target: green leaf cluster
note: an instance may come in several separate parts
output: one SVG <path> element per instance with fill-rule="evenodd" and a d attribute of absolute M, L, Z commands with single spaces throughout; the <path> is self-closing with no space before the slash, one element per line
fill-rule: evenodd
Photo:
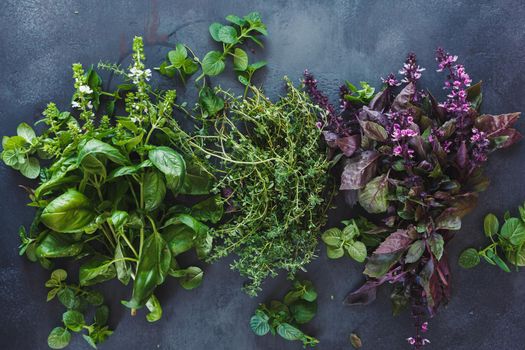
<path fill-rule="evenodd" d="M 244 289 L 251 295 L 256 295 L 266 277 L 276 275 L 279 270 L 285 270 L 292 275 L 314 258 L 320 229 L 325 224 L 325 214 L 328 204 L 324 199 L 328 194 L 329 168 L 320 139 L 321 131 L 315 126 L 319 110 L 305 94 L 287 81 L 288 92 L 276 102 L 272 102 L 257 88 L 251 88 L 254 96 L 243 99 L 237 98 L 228 92 L 218 89 L 217 93 L 226 100 L 228 108 L 214 118 L 202 118 L 198 137 L 189 137 L 187 142 L 195 154 L 204 157 L 210 157 L 216 160 L 210 171 L 221 175 L 217 187 L 231 190 L 227 197 L 230 214 L 225 222 L 213 232 L 218 242 L 211 254 L 211 261 L 232 254 L 237 257 L 231 266 L 250 280 Z M 174 131 L 181 134 L 180 128 Z"/>
<path fill-rule="evenodd" d="M 71 337 L 71 332 L 80 333 L 86 342 L 95 349 L 97 349 L 97 345 L 105 341 L 113 332 L 107 325 L 109 314 L 109 308 L 103 304 L 103 296 L 98 292 L 83 287 L 79 285 L 71 284 L 66 283 L 67 275 L 66 270 L 58 269 L 52 272 L 50 278 L 44 285 L 50 289 L 48 293 L 47 301 L 57 298 L 67 310 L 63 313 L 62 318 L 63 326 L 55 327 L 50 333 L 48 337 L 48 346 L 53 349 L 61 349 L 66 347 L 70 343 Z M 93 321 L 90 323 L 86 322 L 86 316 L 90 307 L 95 309 Z"/>
<path fill-rule="evenodd" d="M 262 21 L 261 17 L 257 12 L 253 12 L 241 18 L 235 15 L 227 15 L 226 20 L 230 23 L 226 25 L 216 22 L 212 23 L 209 27 L 209 32 L 213 40 L 222 44 L 222 51 L 213 50 L 206 53 L 201 60 L 188 46 L 178 43 L 174 49 L 168 52 L 166 60 L 157 68 L 160 73 L 171 78 L 178 75 L 184 83 L 187 78 L 201 69 L 202 73 L 196 80 L 197 82 L 206 76 L 211 77 L 219 75 L 225 70 L 227 57 L 231 57 L 234 69 L 237 73 L 239 82 L 248 87 L 251 83 L 252 77 L 255 72 L 266 65 L 266 61 L 258 61 L 253 63 L 249 63 L 248 53 L 240 47 L 247 41 L 251 41 L 263 48 L 263 45 L 259 37 L 268 35 L 266 26 Z M 203 84 L 200 89 L 205 89 L 207 85 Z M 209 113 L 212 115 L 216 113 Z"/>
<path fill-rule="evenodd" d="M 361 89 L 359 89 L 354 85 L 346 80 L 346 86 L 348 90 L 344 95 L 343 93 L 343 98 L 347 101 L 357 106 L 367 105 L 371 101 L 375 94 L 375 88 L 371 86 L 366 82 L 362 81 L 360 83 Z"/>
<path fill-rule="evenodd" d="M 310 281 L 301 281 L 295 280 L 293 287 L 285 296 L 283 301 L 272 300 L 269 306 L 262 304 L 256 310 L 249 323 L 250 327 L 255 334 L 259 336 L 263 336 L 269 333 L 273 335 L 279 334 L 282 338 L 292 341 L 297 340 L 302 342 L 304 347 L 309 346 L 313 347 L 320 342 L 317 339 L 306 334 L 300 330 L 299 326 L 309 322 L 315 315 L 317 311 L 317 293 Z"/>
<path fill-rule="evenodd" d="M 464 268 L 472 268 L 478 265 L 483 258 L 487 263 L 497 266 L 505 272 L 510 272 L 510 268 L 505 261 L 517 267 L 525 266 L 525 205 L 518 207 L 519 213 L 519 217 L 512 217 L 509 212 L 505 213 L 503 225 L 500 226 L 498 218 L 492 213 L 487 214 L 484 219 L 484 235 L 491 240 L 491 244 L 481 249 L 469 248 L 462 252 L 459 258 L 459 264 Z"/>
<path fill-rule="evenodd" d="M 327 230 L 322 234 L 322 239 L 326 246 L 327 250 L 327 256 L 331 259 L 337 259 L 342 257 L 346 254 L 350 257 L 359 262 L 364 262 L 367 255 L 367 249 L 365 243 L 356 239 L 358 239 L 360 235 L 360 230 L 355 220 L 350 220 L 342 230 L 335 227 Z"/>

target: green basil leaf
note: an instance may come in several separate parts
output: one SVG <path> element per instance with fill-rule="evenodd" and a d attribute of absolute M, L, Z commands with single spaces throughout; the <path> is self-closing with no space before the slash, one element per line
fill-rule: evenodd
<path fill-rule="evenodd" d="M 233 44 L 237 42 L 237 31 L 234 27 L 230 26 L 222 26 L 219 30 L 217 34 L 218 37 L 220 41 L 226 44 Z"/>
<path fill-rule="evenodd" d="M 327 230 L 322 234 L 322 239 L 325 244 L 334 248 L 341 247 L 342 241 L 342 233 L 340 229 L 336 228 L 331 228 Z"/>
<path fill-rule="evenodd" d="M 224 26 L 222 24 L 215 22 L 209 26 L 209 32 L 212 37 L 215 41 L 220 42 L 219 33 L 220 29 Z"/>
<path fill-rule="evenodd" d="M 458 262 L 460 266 L 466 269 L 472 268 L 476 266 L 480 263 L 480 257 L 477 250 L 473 248 L 469 248 L 464 251 L 461 254 Z"/>
<path fill-rule="evenodd" d="M 520 219 L 516 218 L 510 218 L 506 220 L 501 229 L 501 236 L 509 240 L 513 245 L 518 246 L 525 242 L 525 225 Z"/>
<path fill-rule="evenodd" d="M 217 51 L 209 51 L 205 56 L 202 61 L 202 67 L 204 75 L 212 76 L 216 76 L 223 72 L 225 67 L 224 58 L 221 52 Z"/>
<path fill-rule="evenodd" d="M 126 307 L 137 309 L 143 307 L 149 299 L 157 286 L 163 283 L 171 265 L 171 253 L 166 242 L 158 232 L 154 232 L 145 239 L 142 253 L 139 259 L 136 276 L 133 287 L 133 291 L 131 300 L 122 302 Z"/>
<path fill-rule="evenodd" d="M 69 190 L 52 201 L 44 208 L 41 217 L 41 222 L 48 227 L 56 232 L 71 233 L 80 232 L 95 219 L 96 214 L 92 209 L 90 201 L 85 195 L 75 190 Z"/>
<path fill-rule="evenodd" d="M 124 259 L 124 254 L 122 250 L 121 244 L 118 244 L 115 249 L 115 266 L 117 277 L 125 286 L 129 283 L 131 276 L 131 269 L 128 265 L 128 264 Z"/>
<path fill-rule="evenodd" d="M 128 166 L 124 166 L 114 169 L 109 175 L 107 179 L 107 181 L 109 181 L 122 176 L 134 174 L 138 172 L 142 169 L 145 168 L 150 167 L 153 165 L 151 161 L 150 160 L 146 160 L 136 165 Z"/>
<path fill-rule="evenodd" d="M 184 73 L 188 75 L 194 74 L 199 68 L 198 64 L 193 60 L 195 59 L 187 58 L 186 58 L 183 63 L 183 64 L 182 68 Z"/>
<path fill-rule="evenodd" d="M 149 312 L 146 316 L 147 321 L 149 322 L 153 322 L 157 321 L 161 319 L 163 313 L 161 305 L 157 298 L 156 299 L 155 295 L 151 295 L 146 304 L 146 306 L 149 311 Z"/>
<path fill-rule="evenodd" d="M 192 228 L 186 225 L 182 224 L 178 224 L 174 225 L 170 225 L 162 230 L 162 234 L 166 241 L 170 249 L 172 256 L 176 256 L 191 249 L 194 245 L 194 240 L 196 235 Z"/>
<path fill-rule="evenodd" d="M 85 323 L 84 316 L 80 312 L 73 310 L 68 310 L 63 314 L 62 319 L 63 322 L 66 327 L 75 332 L 78 332 L 82 330 Z"/>
<path fill-rule="evenodd" d="M 224 210 L 222 199 L 220 195 L 216 195 L 211 197 L 192 206 L 191 211 L 191 215 L 196 219 L 202 221 L 208 221 L 212 223 L 218 223 L 222 217 Z"/>
<path fill-rule="evenodd" d="M 249 323 L 250 327 L 255 334 L 259 336 L 263 336 L 267 334 L 270 330 L 270 326 L 268 323 L 268 317 L 264 318 L 260 315 L 256 314 L 251 317 L 251 318 Z"/>
<path fill-rule="evenodd" d="M 216 114 L 224 108 L 224 100 L 215 94 L 215 92 L 210 88 L 206 86 L 200 90 L 199 95 L 199 104 L 210 117 Z"/>
<path fill-rule="evenodd" d="M 233 63 L 234 65 L 234 69 L 238 71 L 245 71 L 248 67 L 248 57 L 247 53 L 243 50 L 239 48 L 235 48 L 233 55 L 234 55 Z"/>
<path fill-rule="evenodd" d="M 227 17 L 226 15 L 226 20 L 239 26 L 243 26 L 246 22 L 246 21 L 239 17 L 235 15 L 228 15 Z"/>
<path fill-rule="evenodd" d="M 317 311 L 317 303 L 313 302 L 309 302 L 300 300 L 290 305 L 290 311 L 297 324 L 304 324 L 312 320 L 315 315 Z"/>
<path fill-rule="evenodd" d="M 62 349 L 66 347 L 70 342 L 71 336 L 70 332 L 66 329 L 61 327 L 57 327 L 52 330 L 47 339 L 48 345 L 51 349 Z"/>
<path fill-rule="evenodd" d="M 498 233 L 499 227 L 499 222 L 497 218 L 494 214 L 490 213 L 485 216 L 484 221 L 484 232 L 487 237 L 490 237 Z"/>
<path fill-rule="evenodd" d="M 53 258 L 72 257 L 77 255 L 81 253 L 83 248 L 83 242 L 77 242 L 73 240 L 71 236 L 56 232 L 48 232 L 37 246 L 35 253 L 37 257 L 42 258 Z"/>
<path fill-rule="evenodd" d="M 183 65 L 186 58 L 188 54 L 185 46 L 181 44 L 177 44 L 176 46 L 176 50 L 169 51 L 168 54 L 168 58 L 171 64 L 175 67 L 180 69 Z"/>
<path fill-rule="evenodd" d="M 163 177 L 159 172 L 155 171 L 147 172 L 143 182 L 144 194 L 144 209 L 147 211 L 152 211 L 156 209 L 161 205 L 164 200 L 166 193 L 166 186 Z"/>
<path fill-rule="evenodd" d="M 166 178 L 166 184 L 168 188 L 174 191 L 178 191 L 182 186 L 186 173 L 186 165 L 184 160 L 180 154 L 174 150 L 168 147 L 160 146 L 149 151 L 148 157 L 156 168 L 164 174 Z"/>
<path fill-rule="evenodd" d="M 95 257 L 80 266 L 79 273 L 79 277 L 80 285 L 87 286 L 100 283 L 106 281 L 110 280 L 116 277 L 116 272 L 112 260 L 104 257 Z"/>
<path fill-rule="evenodd" d="M 22 123 L 18 125 L 17 130 L 17 135 L 21 137 L 26 141 L 29 143 L 36 137 L 36 135 L 33 129 L 26 123 Z"/>
<path fill-rule="evenodd" d="M 21 174 L 28 178 L 33 179 L 37 178 L 39 176 L 40 172 L 40 164 L 38 159 L 34 157 L 29 157 L 26 162 L 20 165 L 20 169 Z"/>
<path fill-rule="evenodd" d="M 103 326 L 107 324 L 109 316 L 109 310 L 108 306 L 104 305 L 102 305 L 96 308 L 94 320 L 97 325 L 99 326 Z"/>
<path fill-rule="evenodd" d="M 346 244 L 345 243 L 345 247 L 350 257 L 357 261 L 358 262 L 364 262 L 366 258 L 367 254 L 367 250 L 366 247 L 364 243 L 359 241 L 354 241 Z"/>
<path fill-rule="evenodd" d="M 195 165 L 191 163 L 186 163 L 186 175 L 181 189 L 180 190 L 180 194 L 199 195 L 208 195 L 213 186 L 213 179 L 210 174 L 206 173 L 202 168 Z"/>
<path fill-rule="evenodd" d="M 72 289 L 68 287 L 67 287 L 57 292 L 58 300 L 68 309 L 78 309 L 81 303 L 80 300 Z"/>
<path fill-rule="evenodd" d="M 201 285 L 203 277 L 203 272 L 200 268 L 195 266 L 191 266 L 183 270 L 177 270 L 171 275 L 175 275 L 180 278 L 179 281 L 180 284 L 184 289 L 189 290 L 196 288 Z"/>
<path fill-rule="evenodd" d="M 79 165 L 87 155 L 101 155 L 114 162 L 121 165 L 128 163 L 128 160 L 123 156 L 119 150 L 112 146 L 102 141 L 96 139 L 92 139 L 83 144 L 79 145 L 78 160 Z"/>
<path fill-rule="evenodd" d="M 277 333 L 283 338 L 287 340 L 291 340 L 291 341 L 300 339 L 304 336 L 303 332 L 302 332 L 297 328 L 288 323 L 282 323 L 278 325 L 277 329 Z"/>
<path fill-rule="evenodd" d="M 327 256 L 331 259 L 336 259 L 340 258 L 344 255 L 344 251 L 343 247 L 338 247 L 328 246 L 327 244 Z"/>

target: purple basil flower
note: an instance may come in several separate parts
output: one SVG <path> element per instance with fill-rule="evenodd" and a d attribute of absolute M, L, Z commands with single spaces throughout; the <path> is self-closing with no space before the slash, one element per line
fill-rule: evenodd
<path fill-rule="evenodd" d="M 337 122 L 337 117 L 334 106 L 330 103 L 328 97 L 319 90 L 317 86 L 317 81 L 311 73 L 307 70 L 304 70 L 304 76 L 303 83 L 308 93 L 314 102 L 322 108 L 328 112 L 329 119 L 332 123 L 332 121 Z"/>
<path fill-rule="evenodd" d="M 407 57 L 406 61 L 403 67 L 399 72 L 405 76 L 402 80 L 402 82 L 407 83 L 413 82 L 414 83 L 421 78 L 422 74 L 421 73 L 426 69 L 417 65 L 416 56 L 414 53 L 409 53 Z"/>
<path fill-rule="evenodd" d="M 396 77 L 393 73 L 391 73 L 385 78 L 381 78 L 382 82 L 385 84 L 390 87 L 395 87 L 401 85 L 401 82 L 398 81 Z"/>
<path fill-rule="evenodd" d="M 456 63 L 458 56 L 454 56 L 447 53 L 441 48 L 436 49 L 436 60 L 438 63 L 438 71 L 440 72 L 446 70 L 448 71 L 447 79 L 444 84 L 444 89 L 450 91 L 445 102 L 441 103 L 440 106 L 444 108 L 451 114 L 456 114 L 456 117 L 462 117 L 465 113 L 469 111 L 470 104 L 467 100 L 467 93 L 466 89 L 470 86 L 472 80 L 465 70 L 464 66 Z"/>

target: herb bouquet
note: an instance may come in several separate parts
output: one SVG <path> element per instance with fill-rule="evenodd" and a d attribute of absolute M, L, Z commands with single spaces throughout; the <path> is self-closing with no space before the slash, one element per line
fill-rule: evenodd
<path fill-rule="evenodd" d="M 143 44 L 141 38 L 135 38 L 133 45 L 133 60 L 128 70 L 113 66 L 111 70 L 125 78 L 114 93 L 102 91 L 102 78 L 92 69 L 85 72 L 80 64 L 73 65 L 75 91 L 72 100 L 73 112 L 59 111 L 55 104 L 50 103 L 43 114 L 44 131 L 39 137 L 29 125 L 22 123 L 17 130 L 17 136 L 4 137 L 2 157 L 5 163 L 30 178 L 40 178 L 40 185 L 34 189 L 27 188 L 32 206 L 38 209 L 28 234 L 21 228 L 22 245 L 19 252 L 49 269 L 56 258 L 68 258 L 80 261 L 78 287 L 68 287 L 62 283 L 64 272 L 57 272 L 47 285 L 54 288 L 48 299 L 58 295 L 59 300 L 69 309 L 81 311 L 81 297 L 87 293 L 82 288 L 116 278 L 126 286 L 132 280 L 133 288 L 130 300 L 122 302 L 133 311 L 146 306 L 150 310 L 147 321 L 156 321 L 162 316 L 162 309 L 153 292 L 170 275 L 178 279 L 183 288 L 190 289 L 197 287 L 202 280 L 203 271 L 195 266 L 183 268 L 177 263 L 177 256 L 195 247 L 198 256 L 203 259 L 212 249 L 212 237 L 207 223 L 218 223 L 224 210 L 219 195 L 209 196 L 215 178 L 206 172 L 200 160 L 193 155 L 181 152 L 176 140 L 170 140 L 168 126 L 172 122 L 176 93 L 172 90 L 155 94 L 148 82 L 152 72 L 144 66 Z M 48 340 L 51 347 L 59 348 L 68 344 L 68 329 L 54 331 Z M 115 100 L 125 99 L 125 113 L 110 120 Z M 78 322 L 73 325 L 64 318 L 64 322 L 69 330 L 79 331 Z M 109 100 L 104 113 L 100 103 L 105 97 Z M 104 338 L 92 337 L 93 345 Z"/>
<path fill-rule="evenodd" d="M 367 304 L 375 299 L 377 287 L 387 282 L 395 285 L 391 297 L 395 315 L 410 303 L 417 330 L 416 336 L 407 339 L 416 349 L 427 343 L 420 332 L 427 329 L 426 316 L 434 314 L 440 305 L 450 298 L 450 273 L 445 247 L 461 225 L 461 218 L 475 207 L 478 193 L 486 189 L 490 181 L 483 175 L 483 166 L 492 151 L 510 146 L 520 139 L 520 135 L 512 126 L 518 119 L 519 113 L 499 115 L 479 114 L 482 98 L 480 83 L 471 86 L 471 80 L 464 67 L 457 63 L 457 58 L 438 48 L 437 53 L 438 71 L 445 71 L 447 75 L 444 87 L 448 94 L 444 102 L 439 103 L 430 92 L 419 90 L 418 83 L 423 69 L 418 66 L 414 54 L 410 54 L 400 73 L 405 76 L 400 83 L 393 74 L 384 79 L 385 87 L 368 102 L 365 89 L 359 91 L 350 84 L 341 89 L 343 113 L 337 114 L 317 88 L 312 77 L 308 74 L 305 80 L 310 93 L 332 115 L 327 124 L 322 125 L 328 144 L 345 155 L 340 187 L 349 201 L 357 201 L 366 211 L 383 216 L 382 227 L 388 233 L 378 246 L 372 246 L 364 272 L 368 279 L 363 286 L 345 298 L 346 304 Z M 396 86 L 405 85 L 399 93 L 394 93 Z"/>

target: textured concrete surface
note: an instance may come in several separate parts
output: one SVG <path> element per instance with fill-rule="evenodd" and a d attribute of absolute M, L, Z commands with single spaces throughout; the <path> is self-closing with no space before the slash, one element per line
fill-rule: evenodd
<path fill-rule="evenodd" d="M 367 80 L 378 85 L 378 77 L 397 70 L 409 49 L 417 52 L 422 66 L 426 67 L 425 84 L 437 90 L 443 77 L 434 72 L 433 51 L 438 44 L 459 55 L 474 79 L 484 80 L 484 111 L 494 113 L 525 110 L 524 90 L 525 64 L 525 6 L 521 0 L 459 2 L 452 0 L 414 1 L 228 1 L 224 0 L 162 1 L 95 0 L 91 1 L 57 0 L 2 0 L 0 6 L 0 134 L 14 134 L 18 122 L 34 122 L 48 101 L 55 101 L 59 107 L 66 108 L 72 91 L 70 64 L 78 61 L 87 65 L 102 60 L 127 60 L 133 35 L 143 35 L 148 43 L 149 65 L 157 66 L 169 47 L 180 41 L 190 44 L 200 55 L 216 46 L 206 32 L 208 25 L 231 13 L 242 15 L 254 9 L 261 12 L 270 32 L 265 51 L 257 50 L 257 56 L 269 59 L 269 67 L 258 78 L 271 96 L 277 96 L 282 87 L 280 79 L 284 74 L 297 81 L 303 69 L 310 68 L 335 100 L 337 87 L 345 78 L 352 81 Z M 494 183 L 482 196 L 479 206 L 464 222 L 464 226 L 452 245 L 453 300 L 430 324 L 428 349 L 481 350 L 524 348 L 525 272 L 507 274 L 484 264 L 469 272 L 457 268 L 458 253 L 468 245 L 482 244 L 481 219 L 489 210 L 500 214 L 525 200 L 523 156 L 525 141 L 493 157 L 487 170 Z M 196 290 L 187 293 L 172 282 L 164 286 L 159 296 L 164 307 L 164 318 L 156 324 L 150 324 L 141 316 L 132 318 L 118 302 L 131 292 L 117 284 L 104 285 L 102 289 L 111 297 L 111 324 L 117 331 L 100 349 L 220 349 L 237 350 L 300 349 L 299 344 L 272 337 L 255 337 L 247 323 L 258 302 L 281 296 L 289 286 L 284 276 L 267 282 L 260 298 L 250 298 L 239 291 L 243 280 L 223 262 L 205 268 L 205 282 Z M 0 348 L 5 349 L 47 349 L 46 338 L 50 329 L 58 324 L 62 308 L 56 302 L 45 304 L 47 272 L 17 255 L 18 225 L 30 223 L 33 210 L 27 207 L 25 194 L 16 185 L 32 183 L 0 164 L 0 223 Z M 348 337 L 353 330 L 361 336 L 365 349 L 407 349 L 405 338 L 412 334 L 411 321 L 407 314 L 395 318 L 391 316 L 387 288 L 383 289 L 375 303 L 367 307 L 344 308 L 340 302 L 346 293 L 361 284 L 360 266 L 347 260 L 328 261 L 323 248 L 306 275 L 319 287 L 319 313 L 306 329 L 322 341 L 317 349 L 350 349 Z M 353 214 L 341 204 L 331 215 L 332 224 Z M 70 349 L 89 349 L 81 337 L 75 337 Z M 221 83 L 235 87 L 231 74 Z M 173 86 L 172 81 L 160 80 L 164 86 Z M 525 120 L 517 127 L 524 132 Z"/>

